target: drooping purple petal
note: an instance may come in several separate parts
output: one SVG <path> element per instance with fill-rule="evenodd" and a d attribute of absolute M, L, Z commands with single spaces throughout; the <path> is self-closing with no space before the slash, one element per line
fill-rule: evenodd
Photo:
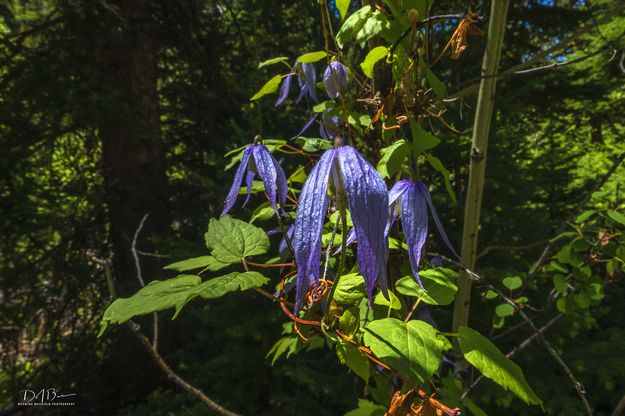
<path fill-rule="evenodd" d="M 300 67 L 300 73 L 298 78 L 298 82 L 301 90 L 300 95 L 297 101 L 298 103 L 300 101 L 304 94 L 308 94 L 313 101 L 318 102 L 318 98 L 316 92 L 316 86 L 317 78 L 313 63 L 302 63 Z"/>
<path fill-rule="evenodd" d="M 275 108 L 279 106 L 285 101 L 288 96 L 293 75 L 287 75 L 283 80 L 280 87 L 279 94 L 278 98 L 275 104 Z"/>
<path fill-rule="evenodd" d="M 299 137 L 307 131 L 317 118 L 319 115 L 320 114 L 315 114 L 310 120 L 306 122 L 306 123 L 298 133 L 294 136 L 289 139 L 290 140 L 294 140 Z"/>
<path fill-rule="evenodd" d="M 357 255 L 360 272 L 365 280 L 371 306 L 373 290 L 376 280 L 384 296 L 388 299 L 388 295 L 386 275 L 386 265 L 388 254 L 388 237 L 384 234 L 388 223 L 388 190 L 385 183 L 374 167 L 351 146 L 344 146 L 337 149 L 339 163 L 345 186 L 345 190 L 358 244 Z"/>
<path fill-rule="evenodd" d="M 412 183 L 408 189 L 404 192 L 401 198 L 401 218 L 402 226 L 408 248 L 408 253 L 413 275 L 419 285 L 423 288 L 421 280 L 418 273 L 421 253 L 427 237 L 428 227 L 428 221 L 426 201 L 422 194 L 418 190 L 416 184 Z"/>
<path fill-rule="evenodd" d="M 326 112 L 322 113 L 320 125 L 320 133 L 321 137 L 329 140 L 333 140 L 336 136 L 340 134 L 340 130 L 339 123 L 340 120 L 338 115 L 329 115 L 328 110 Z"/>
<path fill-rule="evenodd" d="M 300 195 L 293 233 L 293 243 L 298 271 L 295 307 L 296 312 L 300 310 L 304 298 L 309 289 L 311 283 L 318 281 L 322 242 L 321 237 L 325 216 L 328 207 L 329 199 L 327 192 L 330 173 L 337 153 L 335 149 L 329 149 L 322 156 L 319 161 L 311 171 L 304 185 Z"/>
<path fill-rule="evenodd" d="M 243 204 L 243 207 L 245 207 L 249 200 L 251 195 L 251 191 L 253 183 L 253 180 L 255 176 L 255 172 L 249 169 L 246 175 L 246 179 L 247 193 L 246 198 Z"/>
<path fill-rule="evenodd" d="M 275 165 L 271 154 L 267 148 L 262 144 L 254 145 L 254 149 L 253 153 L 257 172 L 262 181 L 263 181 L 268 198 L 271 205 L 278 216 L 280 215 L 276 204 L 276 186 L 277 174 Z"/>
<path fill-rule="evenodd" d="M 244 151 L 241 162 L 236 172 L 231 188 L 225 201 L 224 208 L 221 215 L 222 216 L 226 214 L 231 210 L 235 203 L 238 195 L 239 188 L 241 184 L 245 170 L 247 169 L 249 161 L 252 151 L 252 146 L 248 146 Z"/>
<path fill-rule="evenodd" d="M 411 186 L 411 182 L 408 180 L 400 180 L 395 183 L 389 192 L 389 206 L 396 202 L 397 199 Z"/>
<path fill-rule="evenodd" d="M 276 179 L 277 195 L 277 199 L 280 204 L 281 209 L 284 214 L 284 209 L 288 192 L 288 183 L 284 171 L 278 161 L 271 155 L 272 160 L 277 174 Z"/>
<path fill-rule="evenodd" d="M 451 243 L 446 234 L 443 226 L 437 214 L 432 202 L 430 194 L 426 185 L 422 182 L 416 182 L 417 188 L 424 198 L 428 205 L 438 231 L 445 244 L 458 260 L 460 257 L 454 249 Z"/>
<path fill-rule="evenodd" d="M 346 90 L 348 77 L 347 70 L 345 66 L 341 62 L 333 61 L 327 67 L 324 73 L 324 84 L 327 94 L 330 99 L 336 99 L 342 92 Z"/>

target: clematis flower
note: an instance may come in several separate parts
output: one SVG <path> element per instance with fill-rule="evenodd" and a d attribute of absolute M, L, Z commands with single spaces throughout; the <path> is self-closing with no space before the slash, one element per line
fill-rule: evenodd
<path fill-rule="evenodd" d="M 303 97 L 307 95 L 315 102 L 319 101 L 316 91 L 316 82 L 317 76 L 312 63 L 302 63 L 298 65 L 297 59 L 293 66 L 291 74 L 286 76 L 283 80 L 280 87 L 278 98 L 275 104 L 275 108 L 279 106 L 285 101 L 289 94 L 292 79 L 297 68 L 297 76 L 300 89 L 300 93 L 296 101 L 296 104 L 300 102 Z"/>
<path fill-rule="evenodd" d="M 433 205 L 427 186 L 421 181 L 414 182 L 407 180 L 399 180 L 392 188 L 389 193 L 389 202 L 392 215 L 392 221 L 395 220 L 398 211 L 400 211 L 401 221 L 408 249 L 409 258 L 414 277 L 418 284 L 423 288 L 418 272 L 422 249 L 425 243 L 428 232 L 428 206 L 435 224 L 444 243 L 455 256 L 459 257 L 453 248 L 446 234 Z"/>
<path fill-rule="evenodd" d="M 389 197 L 390 223 L 385 232 L 387 236 L 390 228 L 396 219 L 399 211 L 401 217 L 401 221 L 406 240 L 413 275 L 418 284 L 423 288 L 418 272 L 422 249 L 428 234 L 428 206 L 443 241 L 456 258 L 460 258 L 454 249 L 446 234 L 433 205 L 427 186 L 421 181 L 414 182 L 407 180 L 400 180 L 389 190 Z M 349 245 L 358 239 L 356 234 L 351 230 L 345 243 Z M 438 267 L 443 266 L 440 257 L 434 257 L 431 262 L 432 267 Z M 335 253 L 340 251 L 339 247 Z"/>
<path fill-rule="evenodd" d="M 293 243 L 298 270 L 295 308 L 296 312 L 301 308 L 303 300 L 311 285 L 318 283 L 322 243 L 322 230 L 330 199 L 328 190 L 332 192 L 337 209 L 349 208 L 356 236 L 359 242 L 357 255 L 360 273 L 365 280 L 370 303 L 376 280 L 383 293 L 387 296 L 386 265 L 388 250 L 388 239 L 385 232 L 388 222 L 388 195 L 386 185 L 375 169 L 352 146 L 338 146 L 325 152 L 310 173 L 300 195 L 293 233 Z"/>
<path fill-rule="evenodd" d="M 284 207 L 288 190 L 286 177 L 284 171 L 277 161 L 269 151 L 259 140 L 257 136 L 254 141 L 254 144 L 250 145 L 244 150 L 241 162 L 235 174 L 234 180 L 228 195 L 225 201 L 224 208 L 221 215 L 227 214 L 235 204 L 244 174 L 247 187 L 247 196 L 243 206 L 249 201 L 252 183 L 257 173 L 263 183 L 271 205 L 277 214 L 280 215 L 277 206 L 278 201 L 282 210 Z"/>
<path fill-rule="evenodd" d="M 336 99 L 347 87 L 348 75 L 346 67 L 341 62 L 333 61 L 326 68 L 323 79 L 326 92 L 330 99 Z"/>

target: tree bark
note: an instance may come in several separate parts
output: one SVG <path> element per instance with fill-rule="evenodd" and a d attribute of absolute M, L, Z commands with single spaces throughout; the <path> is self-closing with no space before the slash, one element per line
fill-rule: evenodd
<path fill-rule="evenodd" d="M 472 136 L 472 146 L 470 156 L 470 169 L 465 209 L 461 255 L 465 267 L 471 270 L 475 268 L 481 207 L 484 185 L 488 139 L 491 123 L 497 78 L 492 75 L 497 75 L 505 30 L 509 0 L 492 0 L 491 4 L 487 43 L 482 65 L 482 74 L 483 78 L 480 86 Z M 457 331 L 459 327 L 468 324 L 471 290 L 471 281 L 468 276 L 463 275 L 460 279 L 454 307 L 453 322 L 453 332 Z"/>
<path fill-rule="evenodd" d="M 144 234 L 147 238 L 166 235 L 168 228 L 168 198 L 164 151 L 160 133 L 159 106 L 157 87 L 157 61 L 158 45 L 155 33 L 155 23 L 150 2 L 146 0 L 118 0 L 113 3 L 114 11 L 107 14 L 98 52 L 98 79 L 105 101 L 99 110 L 99 127 L 102 144 L 102 166 L 113 253 L 114 273 L 120 295 L 125 296 L 136 291 L 136 272 L 131 253 L 132 237 L 141 219 L 146 213 L 150 214 Z M 141 241 L 138 248 L 145 251 L 154 251 L 154 246 Z M 145 261 L 144 266 L 148 272 L 155 270 Z M 149 280 L 153 277 L 146 273 Z"/>

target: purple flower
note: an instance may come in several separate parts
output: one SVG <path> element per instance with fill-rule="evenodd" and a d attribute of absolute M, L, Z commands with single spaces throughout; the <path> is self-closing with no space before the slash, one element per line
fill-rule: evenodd
<path fill-rule="evenodd" d="M 389 192 L 389 202 L 392 212 L 392 222 L 396 218 L 398 209 L 400 211 L 401 221 L 408 249 L 408 253 L 413 275 L 420 286 L 423 287 L 418 272 L 422 249 L 425 243 L 428 232 L 428 217 L 427 208 L 428 206 L 440 235 L 446 245 L 455 256 L 458 257 L 447 236 L 433 205 L 427 186 L 421 181 L 414 182 L 407 180 L 399 180 Z"/>
<path fill-rule="evenodd" d="M 295 309 L 297 311 L 301 308 L 303 300 L 311 285 L 318 282 L 322 243 L 322 229 L 329 202 L 328 187 L 333 193 L 333 197 L 338 209 L 346 209 L 346 201 L 350 211 L 356 237 L 359 243 L 357 256 L 361 275 L 365 278 L 370 304 L 376 280 L 383 293 L 387 296 L 386 265 L 388 249 L 388 240 L 385 232 L 388 222 L 388 194 L 386 185 L 375 169 L 352 146 L 341 146 L 326 151 L 310 173 L 301 193 L 294 226 L 293 243 L 298 270 Z"/>
<path fill-rule="evenodd" d="M 427 186 L 422 181 L 414 182 L 407 180 L 400 180 L 393 186 L 389 192 L 390 223 L 385 231 L 386 237 L 390 228 L 396 219 L 399 211 L 401 216 L 402 226 L 408 248 L 409 258 L 414 277 L 419 285 L 423 288 L 418 272 L 418 268 L 422 251 L 428 232 L 428 221 L 427 206 L 428 206 L 441 237 L 446 245 L 456 258 L 460 259 L 450 242 L 446 234 L 433 205 Z M 349 245 L 358 239 L 352 229 L 348 235 L 346 244 Z M 431 267 L 437 267 L 443 266 L 439 256 L 432 258 Z M 340 252 L 340 248 L 335 252 Z"/>
<path fill-rule="evenodd" d="M 276 213 L 280 215 L 275 202 L 279 202 L 282 210 L 285 205 L 287 193 L 287 182 L 285 174 L 282 168 L 264 145 L 259 143 L 250 145 L 244 150 L 241 163 L 237 169 L 232 186 L 226 199 L 223 211 L 222 216 L 228 213 L 235 204 L 240 186 L 245 172 L 247 171 L 245 176 L 247 188 L 247 196 L 243 206 L 245 206 L 249 199 L 252 183 L 257 173 L 263 183 L 270 202 Z"/>
<path fill-rule="evenodd" d="M 286 76 L 283 80 L 280 87 L 278 98 L 275 105 L 277 107 L 281 105 L 286 99 L 289 93 L 292 79 L 297 68 L 298 69 L 297 73 L 298 81 L 300 88 L 300 93 L 296 101 L 296 104 L 300 102 L 303 97 L 307 95 L 315 102 L 319 102 L 316 90 L 316 75 L 313 63 L 302 63 L 298 65 L 297 59 L 292 67 L 292 73 Z"/>
<path fill-rule="evenodd" d="M 327 67 L 325 71 L 323 80 L 326 91 L 330 99 L 336 99 L 347 87 L 348 76 L 346 67 L 341 62 L 333 61 Z"/>

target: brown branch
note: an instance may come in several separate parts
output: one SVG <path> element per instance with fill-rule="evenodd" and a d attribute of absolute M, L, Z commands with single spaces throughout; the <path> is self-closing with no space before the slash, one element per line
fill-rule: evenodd
<path fill-rule="evenodd" d="M 611 416 L 619 416 L 625 412 L 625 395 L 623 395 L 616 407 L 612 413 Z"/>
<path fill-rule="evenodd" d="M 196 397 L 200 401 L 209 409 L 217 414 L 225 416 L 240 416 L 240 415 L 224 408 L 209 398 L 200 390 L 187 382 L 173 371 L 170 366 L 166 363 L 158 352 L 150 342 L 146 336 L 141 333 L 140 328 L 136 323 L 129 321 L 128 326 L 136 337 L 137 337 L 146 350 L 157 364 L 167 376 L 171 380 L 179 387 Z"/>
<path fill-rule="evenodd" d="M 523 245 L 513 246 L 500 245 L 496 245 L 488 246 L 481 251 L 476 257 L 476 261 L 493 251 L 519 251 L 528 250 L 540 246 L 549 242 L 549 240 L 540 240 L 535 242 Z"/>

